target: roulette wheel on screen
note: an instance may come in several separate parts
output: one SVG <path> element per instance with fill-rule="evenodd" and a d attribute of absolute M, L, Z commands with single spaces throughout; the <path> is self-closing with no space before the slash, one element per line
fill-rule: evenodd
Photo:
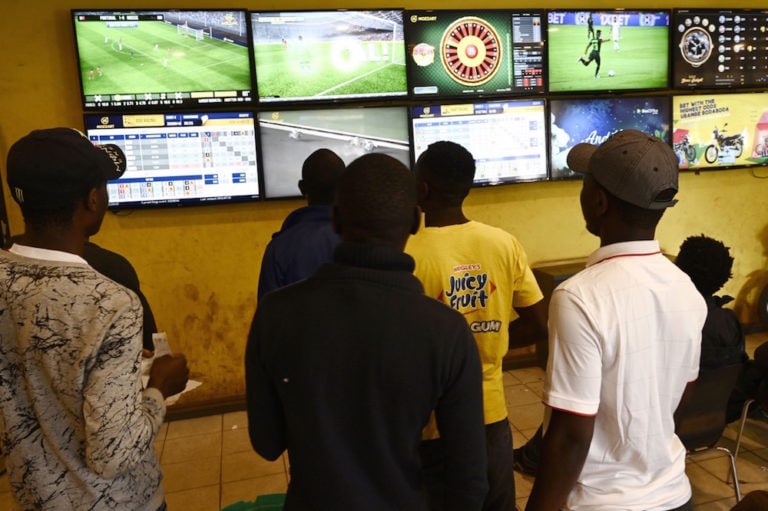
<path fill-rule="evenodd" d="M 491 24 L 478 17 L 468 16 L 456 20 L 447 27 L 443 35 L 441 42 L 440 58 L 445 69 L 454 80 L 464 85 L 471 86 L 478 86 L 490 80 L 498 71 L 502 60 L 502 48 L 501 41 L 497 32 Z"/>

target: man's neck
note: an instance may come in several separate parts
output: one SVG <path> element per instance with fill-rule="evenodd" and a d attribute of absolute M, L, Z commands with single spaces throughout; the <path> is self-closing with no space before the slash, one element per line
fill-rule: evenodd
<path fill-rule="evenodd" d="M 461 207 L 457 207 L 453 208 L 449 208 L 425 209 L 425 227 L 442 227 L 463 224 L 469 222 L 469 219 L 465 216 Z"/>
<path fill-rule="evenodd" d="M 70 229 L 66 229 L 58 230 L 48 229 L 36 231 L 37 230 L 27 231 L 18 241 L 19 244 L 37 248 L 66 252 L 77 255 L 82 257 L 84 252 L 85 237 L 76 235 Z"/>

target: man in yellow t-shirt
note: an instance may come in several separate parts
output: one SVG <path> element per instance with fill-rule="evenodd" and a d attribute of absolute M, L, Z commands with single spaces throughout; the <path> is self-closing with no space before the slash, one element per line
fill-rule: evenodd
<path fill-rule="evenodd" d="M 485 501 L 484 510 L 515 511 L 512 438 L 508 423 L 502 376 L 502 360 L 510 346 L 510 323 L 515 320 L 514 332 L 524 332 L 531 337 L 522 342 L 514 338 L 514 345 L 532 343 L 540 336 L 546 336 L 546 309 L 542 300 L 543 296 L 528 264 L 526 254 L 516 238 L 501 229 L 468 219 L 463 212 L 463 202 L 472 187 L 475 170 L 475 159 L 465 148 L 452 142 L 443 141 L 432 144 L 419 156 L 415 169 L 420 189 L 419 203 L 425 214 L 425 227 L 409 240 L 406 250 L 416 261 L 415 274 L 423 284 L 426 293 L 465 315 L 477 344 L 482 364 L 484 413 L 488 462 L 489 493 Z M 432 495 L 439 495 L 442 491 L 440 484 L 441 449 L 434 430 L 428 426 L 422 446 L 425 479 Z"/>

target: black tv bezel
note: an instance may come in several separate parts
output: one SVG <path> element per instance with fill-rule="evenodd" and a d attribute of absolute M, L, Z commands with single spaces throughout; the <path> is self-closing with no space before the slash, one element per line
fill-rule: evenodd
<path fill-rule="evenodd" d="M 729 93 L 723 90 L 715 90 L 701 91 L 697 90 L 677 93 L 670 96 L 670 106 L 671 120 L 670 129 L 671 137 L 673 137 L 675 128 L 675 102 L 676 98 L 693 97 L 691 98 L 700 97 L 723 96 L 727 97 L 746 96 L 753 96 L 763 95 L 765 99 L 766 109 L 768 111 L 768 90 L 741 90 Z M 678 167 L 680 172 L 690 173 L 691 172 L 695 174 L 722 171 L 745 169 L 752 169 L 756 167 L 765 166 L 768 162 L 763 163 L 722 165 L 689 167 Z M 674 137 L 672 142 L 674 145 Z"/>
<path fill-rule="evenodd" d="M 554 182 L 560 181 L 579 180 L 583 178 L 582 174 L 574 173 L 572 170 L 570 174 L 555 177 L 552 162 L 553 155 L 552 140 L 552 105 L 559 103 L 577 102 L 598 101 L 637 100 L 644 100 L 650 98 L 658 98 L 661 103 L 665 103 L 667 109 L 669 125 L 669 141 L 663 141 L 671 146 L 672 142 L 672 97 L 665 93 L 657 92 L 653 93 L 634 93 L 618 95 L 614 94 L 586 95 L 554 96 L 549 99 L 547 113 L 548 137 L 547 141 L 549 159 L 548 163 L 550 174 L 550 180 Z"/>
<path fill-rule="evenodd" d="M 263 137 L 264 133 L 261 127 L 261 116 L 277 111 L 284 112 L 328 112 L 352 110 L 366 110 L 375 112 L 384 109 L 402 109 L 404 116 L 407 140 L 405 140 L 409 160 L 412 153 L 413 144 L 410 131 L 409 106 L 406 102 L 399 102 L 383 103 L 379 102 L 368 104 L 357 104 L 353 103 L 335 104 L 269 104 L 255 112 L 256 123 L 258 127 L 259 169 L 262 180 L 260 184 L 260 193 L 264 201 L 301 199 L 302 196 L 298 188 L 298 180 L 302 174 L 300 166 L 296 169 L 298 173 L 294 193 L 283 195 L 278 195 L 270 192 L 267 182 L 267 175 L 271 172 L 265 162 L 265 157 L 267 152 Z"/>
<path fill-rule="evenodd" d="M 669 90 L 672 77 L 671 33 L 672 10 L 669 8 L 621 8 L 553 8 L 547 9 L 547 61 L 549 66 L 549 54 L 551 50 L 550 26 L 549 19 L 551 13 L 602 13 L 613 12 L 620 13 L 655 14 L 662 13 L 668 16 L 669 23 L 667 27 L 667 56 L 666 83 L 658 87 L 626 88 L 590 88 L 567 90 L 552 90 L 552 70 L 548 68 L 547 94 L 553 98 L 562 95 L 626 93 L 651 92 Z"/>
<path fill-rule="evenodd" d="M 250 35 L 250 49 L 254 87 L 253 92 L 260 109 L 272 109 L 297 106 L 301 108 L 308 108 L 335 105 L 343 105 L 379 101 L 399 101 L 407 98 L 407 77 L 405 69 L 403 73 L 406 81 L 406 89 L 401 93 L 392 94 L 388 93 L 373 93 L 369 95 L 330 97 L 290 97 L 283 99 L 264 100 L 259 90 L 258 65 L 255 54 L 256 46 L 253 31 L 253 16 L 258 15 L 281 14 L 320 13 L 342 13 L 359 12 L 363 13 L 381 11 L 399 12 L 402 20 L 405 12 L 403 7 L 363 7 L 359 8 L 319 8 L 297 9 L 266 9 L 262 10 L 248 9 L 248 28 Z M 403 46 L 405 52 L 405 36 L 403 30 Z"/>
<path fill-rule="evenodd" d="M 99 112 L 131 112 L 194 109 L 238 109 L 251 108 L 258 102 L 255 93 L 255 83 L 252 44 L 252 38 L 248 21 L 248 10 L 242 7 L 236 8 L 214 8 L 138 8 L 134 9 L 126 8 L 70 8 L 70 14 L 76 62 L 75 66 L 78 72 L 78 80 L 81 104 L 84 112 L 90 113 Z M 83 81 L 84 71 L 81 67 L 80 48 L 78 41 L 76 16 L 81 15 L 93 14 L 114 15 L 138 15 L 156 13 L 177 13 L 191 12 L 235 12 L 242 13 L 246 27 L 246 49 L 248 56 L 249 90 L 237 90 L 238 95 L 247 91 L 246 95 L 236 96 L 241 99 L 237 101 L 228 101 L 224 99 L 216 102 L 186 101 L 179 103 L 149 104 L 130 104 L 126 102 L 115 104 L 105 104 L 89 105 L 85 91 L 85 85 Z M 174 94 L 178 92 L 187 93 L 202 92 L 212 94 L 231 91 L 160 91 L 152 94 Z"/>
<path fill-rule="evenodd" d="M 443 101 L 426 101 L 419 104 L 408 104 L 408 124 L 411 154 L 411 168 L 415 169 L 417 158 L 414 133 L 414 109 L 427 107 L 437 107 L 457 105 L 476 104 L 527 102 L 540 101 L 542 105 L 544 143 L 545 163 L 544 175 L 540 178 L 518 179 L 507 179 L 496 182 L 483 182 L 473 181 L 472 188 L 485 188 L 528 183 L 545 182 L 550 180 L 550 168 L 549 139 L 550 127 L 548 117 L 549 109 L 548 105 L 549 100 L 544 97 L 538 96 L 523 97 L 513 96 L 506 98 L 492 97 L 454 98 Z"/>
<path fill-rule="evenodd" d="M 670 44 L 671 62 L 672 68 L 670 77 L 671 79 L 671 87 L 677 93 L 685 94 L 701 91 L 723 91 L 735 89 L 740 91 L 750 89 L 765 89 L 768 85 L 768 80 L 763 84 L 727 84 L 719 85 L 715 84 L 698 86 L 696 84 L 686 85 L 679 84 L 677 78 L 678 66 L 682 65 L 682 58 L 679 53 L 678 49 L 680 40 L 677 36 L 676 23 L 677 16 L 689 13 L 692 15 L 701 14 L 715 14 L 728 13 L 736 15 L 743 14 L 747 15 L 751 14 L 762 13 L 768 21 L 768 9 L 750 8 L 738 8 L 732 9 L 703 7 L 699 8 L 693 7 L 688 8 L 673 8 L 670 20 Z M 768 38 L 765 42 L 768 47 Z M 765 35 L 768 37 L 768 31 Z"/>
<path fill-rule="evenodd" d="M 183 208 L 188 207 L 256 202 L 264 201 L 262 174 L 261 153 L 257 112 L 250 108 L 233 110 L 185 109 L 184 110 L 150 111 L 137 112 L 129 111 L 114 111 L 109 113 L 97 112 L 83 112 L 83 132 L 90 138 L 92 134 L 88 132 L 89 128 L 89 118 L 99 119 L 108 118 L 112 116 L 171 115 L 206 115 L 249 114 L 253 120 L 254 138 L 254 148 L 256 153 L 258 194 L 238 195 L 234 196 L 228 195 L 217 196 L 205 199 L 197 198 L 188 199 L 135 201 L 118 203 L 108 202 L 108 210 L 115 213 L 132 210 Z"/>
<path fill-rule="evenodd" d="M 412 100 L 423 102 L 444 102 L 456 100 L 472 101 L 482 99 L 490 101 L 494 99 L 525 97 L 541 97 L 546 94 L 548 87 L 548 74 L 547 9 L 523 8 L 519 9 L 489 8 L 480 8 L 478 9 L 409 9 L 405 11 L 404 19 L 414 16 L 448 15 L 457 19 L 467 16 L 474 15 L 481 16 L 487 13 L 505 15 L 509 17 L 509 27 L 511 31 L 513 16 L 530 16 L 539 15 L 541 19 L 542 51 L 542 85 L 540 90 L 530 90 L 526 89 L 495 92 L 482 92 L 474 91 L 463 93 L 440 92 L 433 94 L 417 94 L 413 92 L 414 85 L 414 64 L 410 61 L 408 48 L 413 44 L 413 33 L 408 28 L 407 21 L 404 21 L 404 32 L 406 52 L 406 68 L 408 91 L 408 97 Z M 509 59 L 514 66 L 514 53 Z"/>

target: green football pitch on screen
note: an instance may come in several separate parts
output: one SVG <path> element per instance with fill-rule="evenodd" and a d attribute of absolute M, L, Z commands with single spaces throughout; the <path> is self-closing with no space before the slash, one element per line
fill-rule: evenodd
<path fill-rule="evenodd" d="M 601 63 L 599 78 L 595 78 L 596 63 L 592 62 L 586 67 L 578 60 L 579 56 L 588 59 L 590 51 L 585 51 L 589 41 L 586 26 L 562 25 L 551 25 L 548 32 L 549 38 L 549 90 L 553 92 L 574 91 L 647 89 L 667 88 L 668 84 L 669 59 L 668 52 L 668 27 L 621 27 L 618 48 L 614 50 L 614 42 L 610 41 L 612 34 L 610 26 L 596 26 L 595 30 L 602 30 L 601 39 L 606 40 L 601 46 Z"/>
<path fill-rule="evenodd" d="M 248 47 L 211 38 L 207 32 L 155 21 L 139 21 L 137 27 L 108 28 L 104 22 L 82 22 L 77 24 L 77 34 L 84 95 L 124 93 L 210 91 L 251 90 Z"/>

